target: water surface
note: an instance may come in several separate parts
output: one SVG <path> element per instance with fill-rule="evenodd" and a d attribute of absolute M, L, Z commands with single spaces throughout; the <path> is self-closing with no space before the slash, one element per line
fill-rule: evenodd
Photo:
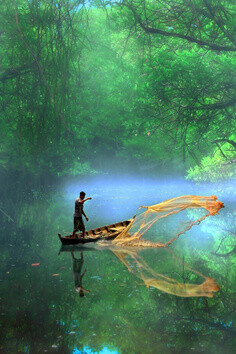
<path fill-rule="evenodd" d="M 8 353 L 24 352 L 29 353 L 45 352 L 78 353 L 171 353 L 176 352 L 233 353 L 234 330 L 233 326 L 235 281 L 234 255 L 235 239 L 234 219 L 235 211 L 234 197 L 230 186 L 197 186 L 179 181 L 169 181 L 114 179 L 105 178 L 69 183 L 60 192 L 44 195 L 35 191 L 29 196 L 24 195 L 16 201 L 14 208 L 4 207 L 15 223 L 2 214 L 1 218 L 0 303 L 1 307 L 0 316 L 0 351 Z M 203 280 L 199 274 L 213 278 L 221 288 L 212 298 L 202 297 L 182 297 L 169 294 L 152 286 L 148 287 L 139 276 L 139 270 L 135 258 L 129 257 L 132 273 L 118 258 L 120 250 L 116 252 L 108 247 L 95 246 L 79 248 L 62 249 L 56 233 L 68 234 L 73 230 L 72 219 L 74 201 L 81 189 L 94 199 L 85 203 L 85 209 L 90 221 L 85 225 L 90 228 L 128 219 L 136 213 L 139 206 L 155 204 L 169 198 L 187 194 L 208 195 L 216 194 L 219 200 L 225 203 L 225 208 L 220 211 L 219 215 L 207 218 L 201 225 L 195 226 L 171 245 L 169 249 L 155 249 L 135 250 L 135 256 L 147 264 L 154 272 L 182 283 L 200 284 Z M 147 236 L 154 240 L 158 237 L 169 237 L 176 224 L 181 220 L 174 219 L 166 222 L 155 229 Z M 75 265 L 76 261 L 79 267 L 84 296 L 80 296 L 75 284 Z M 191 212 L 184 217 L 191 218 Z"/>

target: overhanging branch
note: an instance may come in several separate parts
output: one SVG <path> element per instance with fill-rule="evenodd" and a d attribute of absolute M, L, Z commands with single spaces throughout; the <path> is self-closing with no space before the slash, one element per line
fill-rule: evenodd
<path fill-rule="evenodd" d="M 195 43 L 202 47 L 202 46 L 206 46 L 212 50 L 219 51 L 236 51 L 236 48 L 231 46 L 223 46 L 213 43 L 209 43 L 205 41 L 194 38 L 190 36 L 179 33 L 171 32 L 169 32 L 155 28 L 151 27 L 147 27 L 142 21 L 140 16 L 139 16 L 135 10 L 132 5 L 128 4 L 124 0 L 123 5 L 128 7 L 132 12 L 135 18 L 135 19 L 139 24 L 142 29 L 147 33 L 154 34 L 158 34 L 169 37 L 175 38 L 179 38 L 189 41 L 187 42 Z"/>
<path fill-rule="evenodd" d="M 222 139 L 217 139 L 211 142 L 213 145 L 213 143 L 218 144 L 220 142 L 226 142 L 232 145 L 236 150 L 236 142 L 232 140 L 224 138 L 220 138 Z"/>
<path fill-rule="evenodd" d="M 232 99 L 232 100 L 224 102 L 219 102 L 212 104 L 197 106 L 187 106 L 183 107 L 186 109 L 195 110 L 210 110 L 223 109 L 232 106 L 236 104 L 236 99 Z"/>

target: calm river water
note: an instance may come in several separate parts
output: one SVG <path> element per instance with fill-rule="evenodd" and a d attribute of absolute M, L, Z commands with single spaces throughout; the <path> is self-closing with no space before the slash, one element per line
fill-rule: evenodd
<path fill-rule="evenodd" d="M 5 205 L 4 212 L 10 215 L 11 220 L 1 213 L 0 304 L 0 353 L 7 353 L 152 353 L 234 353 L 235 330 L 233 326 L 235 303 L 235 265 L 234 261 L 235 233 L 234 223 L 235 209 L 235 200 L 232 185 L 217 186 L 196 186 L 186 182 L 167 180 L 157 181 L 149 179 L 114 179 L 106 177 L 77 182 L 72 182 L 56 193 L 44 194 L 32 190 L 30 195 L 22 193 Z M 57 233 L 70 234 L 73 228 L 72 219 L 75 198 L 82 189 L 94 199 L 86 202 L 84 209 L 90 221 L 85 225 L 88 229 L 131 218 L 137 212 L 138 206 L 155 204 L 169 198 L 190 194 L 203 195 L 215 195 L 226 205 L 216 216 L 210 217 L 184 234 L 167 249 L 124 250 L 98 246 L 62 249 Z M 186 297 L 170 294 L 166 285 L 166 279 L 171 279 L 179 284 L 202 284 L 207 277 L 213 278 L 220 288 L 213 297 L 195 296 Z M 146 237 L 158 241 L 158 236 L 169 239 L 172 233 L 184 220 L 166 218 L 161 227 L 161 235 L 157 234 L 158 226 Z M 156 287 L 144 282 L 150 278 L 150 274 L 158 279 Z M 75 290 L 78 284 L 84 289 L 82 294 Z M 188 213 L 184 217 L 187 222 L 193 215 Z M 127 261 L 126 265 L 121 261 L 122 257 Z M 146 274 L 141 272 L 144 264 Z"/>

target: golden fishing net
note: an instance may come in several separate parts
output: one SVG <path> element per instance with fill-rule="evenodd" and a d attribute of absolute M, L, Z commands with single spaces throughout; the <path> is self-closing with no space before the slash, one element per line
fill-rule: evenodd
<path fill-rule="evenodd" d="M 205 280 L 200 284 L 182 283 L 174 279 L 154 271 L 142 258 L 135 250 L 130 248 L 126 249 L 120 247 L 116 247 L 111 250 L 127 268 L 130 272 L 143 281 L 147 288 L 154 287 L 166 293 L 182 297 L 213 297 L 213 293 L 218 291 L 220 289 L 218 285 L 215 280 L 209 277 L 204 276 L 204 275 L 188 266 L 187 264 L 176 257 L 169 249 L 164 250 L 181 263 L 181 267 L 183 267 L 192 273 L 194 273 L 199 277 Z"/>
<path fill-rule="evenodd" d="M 118 245 L 128 246 L 149 247 L 166 247 L 188 230 L 192 228 L 192 226 L 200 224 L 204 219 L 211 215 L 217 214 L 219 210 L 223 207 L 223 203 L 217 200 L 217 196 L 211 196 L 207 197 L 201 196 L 188 195 L 170 199 L 155 205 L 147 206 L 142 206 L 139 208 L 146 208 L 146 210 L 132 219 L 131 223 L 112 241 Z M 163 243 L 146 240 L 141 239 L 144 234 L 156 223 L 168 217 L 190 209 L 200 209 L 204 211 L 204 215 L 201 216 L 192 221 L 186 221 L 181 230 L 176 229 L 169 233 L 172 238 Z"/>

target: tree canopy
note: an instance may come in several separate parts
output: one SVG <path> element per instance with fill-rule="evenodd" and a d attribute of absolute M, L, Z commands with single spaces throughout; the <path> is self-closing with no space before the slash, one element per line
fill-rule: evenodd
<path fill-rule="evenodd" d="M 159 0 L 90 1 L 85 3 L 77 0 L 40 1 L 6 0 L 2 6 L 1 50 L 2 62 L 0 77 L 1 87 L 1 118 L 0 173 L 16 172 L 25 175 L 29 174 L 40 178 L 49 174 L 54 176 L 95 173 L 121 169 L 159 171 L 185 171 L 191 168 L 200 169 L 204 173 L 204 158 L 215 159 L 220 153 L 222 161 L 217 162 L 218 169 L 228 166 L 225 175 L 231 178 L 235 159 L 235 126 L 234 113 L 235 101 L 235 25 L 233 1 L 194 0 L 182 1 Z"/>

